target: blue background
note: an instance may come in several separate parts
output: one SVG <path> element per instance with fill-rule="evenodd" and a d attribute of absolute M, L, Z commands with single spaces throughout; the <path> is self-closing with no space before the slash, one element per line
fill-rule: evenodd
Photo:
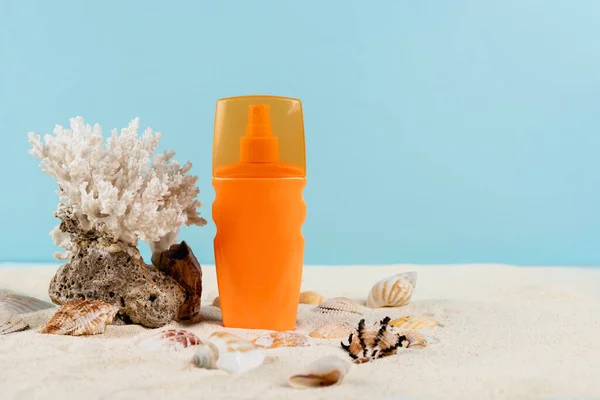
<path fill-rule="evenodd" d="M 57 222 L 52 215 L 57 203 L 55 180 L 40 172 L 38 160 L 28 154 L 27 132 L 50 133 L 56 123 L 67 127 L 70 118 L 81 114 L 89 124 L 100 123 L 107 134 L 139 115 L 142 129 L 148 126 L 163 133 L 161 148 L 175 149 L 179 161 L 191 160 L 201 188 L 202 213 L 210 222 L 205 228 L 184 229 L 181 237 L 191 243 L 201 263 L 213 263 L 212 241 L 215 231 L 209 213 L 214 193 L 211 184 L 211 146 L 215 101 L 220 97 L 259 93 L 297 97 L 303 100 L 307 138 L 308 184 L 304 193 L 309 213 L 304 228 L 307 264 L 448 263 L 477 262 L 558 265 L 600 265 L 600 1 L 317 1 L 95 1 L 0 1 L 0 130 L 1 136 L 0 261 L 52 261 L 53 243 L 48 233 Z"/>

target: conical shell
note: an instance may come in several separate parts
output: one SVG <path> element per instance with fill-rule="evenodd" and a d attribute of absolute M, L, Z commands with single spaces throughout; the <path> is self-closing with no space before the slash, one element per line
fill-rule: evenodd
<path fill-rule="evenodd" d="M 309 335 L 310 337 L 322 339 L 342 338 L 348 337 L 353 328 L 349 324 L 345 323 L 329 323 L 318 328 L 312 331 Z"/>
<path fill-rule="evenodd" d="M 426 316 L 414 315 L 412 316 L 407 316 L 396 319 L 390 322 L 389 325 L 399 329 L 416 330 L 420 330 L 429 329 L 437 326 L 438 324 L 436 320 Z"/>
<path fill-rule="evenodd" d="M 362 314 L 359 307 L 357 303 L 350 299 L 345 297 L 336 297 L 327 300 L 323 302 L 314 310 L 322 313 L 349 313 Z"/>
<path fill-rule="evenodd" d="M 323 301 L 323 297 L 317 293 L 312 291 L 304 291 L 306 292 L 301 292 L 299 296 L 299 304 L 305 304 L 318 305 L 322 303 Z"/>
<path fill-rule="evenodd" d="M 336 356 L 325 356 L 311 363 L 302 370 L 290 377 L 288 382 L 291 387 L 302 389 L 306 388 L 323 387 L 340 384 L 350 368 L 351 364 Z"/>
<path fill-rule="evenodd" d="M 107 325 L 111 324 L 115 316 L 119 309 L 98 299 L 93 301 L 82 299 L 77 299 L 64 304 L 54 315 L 47 324 L 40 329 L 40 333 L 45 334 L 74 335 L 74 336 L 85 335 L 92 335 L 104 333 Z"/>
<path fill-rule="evenodd" d="M 28 324 L 19 316 L 9 312 L 0 310 L 0 335 L 3 335 L 12 333 L 19 332 L 29 329 Z"/>
<path fill-rule="evenodd" d="M 312 343 L 308 337 L 300 333 L 292 331 L 287 331 L 285 332 L 274 332 L 258 337 L 252 341 L 255 345 L 270 349 L 282 347 L 297 347 L 310 346 Z"/>
<path fill-rule="evenodd" d="M 191 346 L 195 346 L 201 344 L 202 342 L 194 333 L 180 329 L 172 329 L 170 330 L 162 331 L 147 337 L 143 338 L 138 341 L 138 345 L 146 349 L 154 351 L 157 350 L 178 351 Z"/>
<path fill-rule="evenodd" d="M 197 350 L 192 359 L 192 363 L 198 368 L 211 369 L 217 369 L 217 361 L 219 357 L 219 352 L 216 346 L 212 343 L 208 342 L 208 343 L 200 345 Z"/>
<path fill-rule="evenodd" d="M 400 307 L 406 305 L 410 302 L 414 288 L 414 284 L 416 281 L 416 275 L 407 273 L 402 273 L 381 280 L 372 287 L 367 300 L 367 306 L 371 308 L 390 307 Z"/>
<path fill-rule="evenodd" d="M 228 332 L 215 332 L 209 337 L 208 341 L 213 344 L 218 351 L 218 357 L 215 364 L 217 368 L 232 374 L 239 374 L 257 367 L 262 364 L 265 358 L 265 353 L 264 349 L 258 347 L 251 342 L 237 336 Z"/>
<path fill-rule="evenodd" d="M 11 293 L 0 296 L 0 311 L 7 311 L 16 314 L 23 314 L 56 307 L 52 304 L 32 297 L 14 293 Z"/>

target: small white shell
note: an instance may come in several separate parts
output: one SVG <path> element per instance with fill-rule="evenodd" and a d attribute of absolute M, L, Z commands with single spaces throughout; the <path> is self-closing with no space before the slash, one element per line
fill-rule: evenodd
<path fill-rule="evenodd" d="M 20 317 L 16 315 L 6 311 L 0 311 L 0 335 L 3 335 L 12 333 L 19 332 L 29 329 L 29 325 Z"/>
<path fill-rule="evenodd" d="M 345 297 L 337 297 L 326 300 L 316 307 L 314 310 L 323 313 L 349 313 L 362 314 L 359 307 L 357 303 L 350 299 Z"/>
<path fill-rule="evenodd" d="M 197 350 L 192 359 L 192 363 L 198 368 L 211 369 L 217 369 L 217 361 L 219 357 L 219 352 L 216 346 L 212 343 L 209 342 L 199 346 Z"/>
<path fill-rule="evenodd" d="M 390 307 L 400 307 L 406 305 L 410 302 L 416 282 L 416 272 L 410 272 L 395 275 L 381 280 L 372 287 L 367 300 L 367 306 L 371 308 Z"/>
<path fill-rule="evenodd" d="M 23 314 L 55 307 L 53 304 L 40 300 L 36 298 L 14 293 L 7 293 L 0 296 L 0 311 L 7 311 L 16 314 Z"/>
<path fill-rule="evenodd" d="M 170 329 L 172 330 L 161 331 L 150 336 L 138 340 L 138 345 L 143 348 L 154 351 L 157 350 L 165 350 L 171 352 L 181 350 L 190 346 L 198 345 L 202 343 L 200 339 L 193 333 L 185 330 L 177 329 Z"/>
<path fill-rule="evenodd" d="M 228 332 L 215 332 L 209 337 L 208 342 L 213 344 L 218 351 L 219 355 L 216 361 L 216 368 L 220 369 L 232 374 L 239 374 L 255 368 L 262 364 L 265 358 L 265 350 L 256 346 L 251 342 Z"/>
<path fill-rule="evenodd" d="M 311 363 L 298 373 L 291 376 L 288 380 L 289 385 L 295 388 L 302 389 L 316 387 L 323 387 L 340 384 L 350 368 L 351 364 L 336 356 L 325 356 Z"/>

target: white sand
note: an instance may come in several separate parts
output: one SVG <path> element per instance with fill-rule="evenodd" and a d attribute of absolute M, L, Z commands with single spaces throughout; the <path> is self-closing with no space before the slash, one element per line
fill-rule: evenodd
<path fill-rule="evenodd" d="M 25 332 L 0 337 L 0 399 L 7 399 L 238 399 L 386 399 L 535 399 L 600 398 L 600 269 L 558 268 L 519 268 L 507 266 L 465 266 L 306 267 L 302 290 L 314 290 L 327 297 L 346 296 L 364 303 L 369 290 L 377 280 L 400 271 L 415 270 L 420 274 L 411 306 L 395 309 L 365 310 L 364 316 L 369 324 L 387 315 L 393 318 L 414 313 L 425 313 L 435 316 L 443 326 L 430 332 L 441 341 L 424 349 L 404 350 L 398 355 L 360 365 L 354 365 L 340 386 L 307 390 L 287 388 L 286 378 L 298 368 L 324 355 L 332 354 L 347 357 L 335 339 L 313 347 L 273 349 L 262 367 L 240 376 L 232 376 L 223 371 L 188 368 L 187 363 L 194 352 L 193 347 L 174 354 L 148 353 L 135 346 L 136 338 L 152 332 L 139 326 L 109 326 L 105 334 L 94 337 L 40 335 L 36 331 L 54 312 L 49 310 L 24 316 L 33 329 Z M 0 287 L 47 299 L 47 284 L 55 271 L 50 267 L 0 267 Z M 217 294 L 214 268 L 204 267 L 203 313 L 207 321 L 190 326 L 174 324 L 167 326 L 187 328 L 203 338 L 220 329 L 220 310 L 209 305 Z M 323 322 L 306 306 L 301 306 L 297 328 L 306 333 Z M 252 338 L 263 332 L 231 330 L 244 337 Z M 360 317 L 350 319 L 355 323 Z"/>

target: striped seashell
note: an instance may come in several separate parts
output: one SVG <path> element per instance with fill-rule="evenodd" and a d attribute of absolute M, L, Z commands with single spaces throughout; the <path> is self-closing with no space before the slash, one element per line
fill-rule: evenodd
<path fill-rule="evenodd" d="M 353 329 L 349 324 L 345 323 L 330 323 L 313 330 L 309 335 L 310 337 L 323 339 L 342 338 L 348 337 Z"/>
<path fill-rule="evenodd" d="M 12 333 L 19 332 L 29 329 L 29 325 L 19 316 L 9 312 L 0 310 L 0 335 L 3 335 Z"/>
<path fill-rule="evenodd" d="M 414 331 L 404 331 L 399 334 L 404 337 L 400 339 L 402 348 L 424 348 L 430 344 L 438 342 L 418 332 Z"/>
<path fill-rule="evenodd" d="M 416 279 L 416 273 L 412 272 L 413 273 L 404 273 L 395 275 L 381 280 L 372 287 L 367 300 L 367 306 L 371 308 L 390 307 L 400 307 L 406 305 L 410 302 L 415 287 Z"/>
<path fill-rule="evenodd" d="M 55 305 L 32 297 L 14 293 L 0 295 L 0 311 L 7 311 L 16 314 L 23 314 L 56 307 Z"/>
<path fill-rule="evenodd" d="M 107 325 L 111 324 L 119 309 L 112 305 L 99 300 L 92 300 L 78 299 L 66 303 L 56 312 L 49 322 L 41 327 L 40 333 L 45 334 L 71 335 L 75 336 L 84 335 L 92 335 L 104 333 Z"/>
<path fill-rule="evenodd" d="M 390 322 L 389 325 L 395 328 L 405 329 L 412 330 L 420 330 L 433 328 L 438 325 L 437 321 L 427 316 L 414 315 L 410 316 L 401 317 Z"/>
<path fill-rule="evenodd" d="M 162 331 L 148 337 L 143 338 L 137 341 L 139 346 L 149 350 L 166 350 L 170 352 L 179 351 L 185 348 L 201 344 L 202 342 L 194 333 L 180 329 L 169 329 L 171 330 Z"/>
<path fill-rule="evenodd" d="M 315 312 L 316 311 L 323 313 L 349 313 L 362 314 L 359 307 L 357 303 L 350 299 L 345 297 L 336 297 L 327 300 L 322 303 L 315 308 Z"/>
<path fill-rule="evenodd" d="M 288 383 L 291 387 L 300 389 L 309 388 L 330 386 L 340 384 L 350 368 L 351 364 L 344 360 L 336 356 L 326 356 L 316 360 L 297 373 L 293 375 L 288 379 Z"/>
<path fill-rule="evenodd" d="M 252 341 L 255 345 L 270 349 L 282 347 L 298 347 L 309 346 L 313 343 L 309 338 L 302 334 L 294 331 L 287 331 L 285 332 L 274 332 L 258 337 Z"/>
<path fill-rule="evenodd" d="M 312 291 L 304 291 L 306 292 L 301 292 L 299 296 L 299 304 L 305 304 L 318 305 L 322 303 L 323 301 L 323 297 L 317 293 Z"/>
<path fill-rule="evenodd" d="M 262 364 L 265 358 L 265 350 L 246 340 L 228 332 L 215 332 L 209 337 L 208 342 L 213 345 L 218 352 L 218 356 L 214 361 L 215 367 L 232 374 L 239 374 L 255 368 Z M 214 349 L 201 350 L 201 354 L 197 354 L 197 365 L 200 364 L 205 368 L 206 363 L 211 361 L 210 357 L 214 357 L 214 355 L 206 352 L 211 351 L 213 353 Z"/>

